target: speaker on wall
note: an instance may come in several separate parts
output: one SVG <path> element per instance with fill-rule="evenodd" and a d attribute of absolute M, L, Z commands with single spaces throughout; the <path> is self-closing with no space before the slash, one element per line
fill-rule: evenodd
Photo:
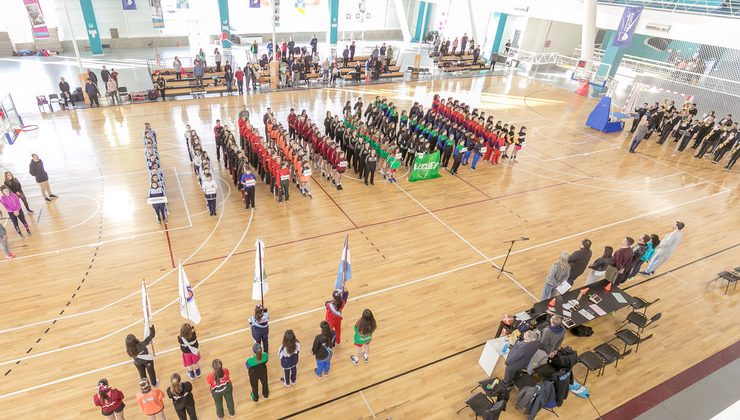
<path fill-rule="evenodd" d="M 651 47 L 660 51 L 665 51 L 668 47 L 672 40 L 671 39 L 656 37 L 650 37 L 645 40 L 645 45 Z"/>

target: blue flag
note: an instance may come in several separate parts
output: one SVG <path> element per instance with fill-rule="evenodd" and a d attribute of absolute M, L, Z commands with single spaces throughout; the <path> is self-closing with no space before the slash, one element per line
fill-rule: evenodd
<path fill-rule="evenodd" d="M 642 6 L 637 6 L 633 7 L 625 7 L 623 14 L 616 32 L 612 45 L 616 47 L 628 47 L 630 44 L 634 33 L 637 27 L 637 24 L 641 15 L 643 8 Z"/>
<path fill-rule="evenodd" d="M 351 264 L 350 253 L 348 245 L 348 234 L 345 238 L 344 245 L 340 261 L 339 266 L 337 277 L 335 283 L 335 290 L 342 290 L 344 283 L 352 278 Z"/>

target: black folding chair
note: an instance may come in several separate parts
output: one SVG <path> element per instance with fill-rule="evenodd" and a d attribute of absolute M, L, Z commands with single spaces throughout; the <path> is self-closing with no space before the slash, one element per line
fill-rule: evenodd
<path fill-rule="evenodd" d="M 654 315 L 649 319 L 646 316 L 639 312 L 632 312 L 627 315 L 625 322 L 620 327 L 621 330 L 625 325 L 632 324 L 636 326 L 638 335 L 642 333 L 643 330 L 654 322 L 658 321 L 661 317 L 663 313 L 658 313 Z"/>
<path fill-rule="evenodd" d="M 583 384 L 585 386 L 588 376 L 591 371 L 597 371 L 597 377 L 602 375 L 606 364 L 604 359 L 596 353 L 592 351 L 587 351 L 580 354 L 579 357 L 579 362 L 587 368 L 587 372 Z"/>
<path fill-rule="evenodd" d="M 639 352 L 639 346 L 642 342 L 652 338 L 652 334 L 644 338 L 640 336 L 640 334 L 628 329 L 624 329 L 619 331 L 615 334 L 617 338 L 621 340 L 625 344 L 624 348 L 623 353 L 626 352 L 628 346 L 636 346 L 635 353 Z"/>
<path fill-rule="evenodd" d="M 596 347 L 594 350 L 604 361 L 605 366 L 615 363 L 615 368 L 618 367 L 618 361 L 631 353 L 631 348 L 629 351 L 622 353 L 619 352 L 618 348 L 611 344 L 611 342 L 607 342 Z"/>
<path fill-rule="evenodd" d="M 470 408 L 476 416 L 476 420 L 479 416 L 484 417 L 487 410 L 489 410 L 494 404 L 487 396 L 485 393 L 479 392 L 468 398 L 465 402 L 465 406 L 456 412 L 458 414 L 466 408 Z"/>
<path fill-rule="evenodd" d="M 736 267 L 733 272 L 729 271 L 725 271 L 718 273 L 716 277 L 708 282 L 707 285 L 715 281 L 719 280 L 723 280 L 727 282 L 727 285 L 724 294 L 726 295 L 729 289 L 730 284 L 733 284 L 733 293 L 737 285 L 738 280 L 740 280 L 740 267 Z"/>
<path fill-rule="evenodd" d="M 633 296 L 631 301 L 629 302 L 632 307 L 632 311 L 642 310 L 645 315 L 647 308 L 660 300 L 660 297 L 651 302 L 649 302 L 641 298 Z"/>

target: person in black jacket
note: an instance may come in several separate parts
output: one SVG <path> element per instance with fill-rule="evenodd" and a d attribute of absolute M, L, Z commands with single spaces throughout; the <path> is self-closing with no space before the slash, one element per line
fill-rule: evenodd
<path fill-rule="evenodd" d="M 103 84 L 107 84 L 108 79 L 111 77 L 110 73 L 107 69 L 105 65 L 104 64 L 100 73 Z"/>
<path fill-rule="evenodd" d="M 32 160 L 29 165 L 29 174 L 35 177 L 37 183 L 38 183 L 42 196 L 45 200 L 50 202 L 52 198 L 57 198 L 57 196 L 52 193 L 48 181 L 48 175 L 44 168 L 43 162 L 35 152 L 32 156 Z"/>
<path fill-rule="evenodd" d="M 681 118 L 678 113 L 678 112 L 674 111 L 671 115 L 664 120 L 663 127 L 661 128 L 661 132 L 658 144 L 663 144 L 667 139 L 671 132 L 673 131 L 677 124 L 681 123 Z"/>
<path fill-rule="evenodd" d="M 100 107 L 99 98 L 98 100 L 99 95 L 99 91 L 97 86 L 92 82 L 89 78 L 86 83 L 85 90 L 89 98 L 91 107 L 96 106 Z"/>
<path fill-rule="evenodd" d="M 568 261 L 570 268 L 569 276 L 567 281 L 570 285 L 574 284 L 575 279 L 583 273 L 587 267 L 592 255 L 592 251 L 590 249 L 592 242 L 588 239 L 584 239 L 582 242 L 582 247 L 578 250 L 570 254 Z"/>
<path fill-rule="evenodd" d="M 22 189 L 22 187 L 19 180 L 13 176 L 13 175 L 10 171 L 6 171 L 4 175 L 4 185 L 8 187 L 12 193 L 16 194 L 22 201 L 28 213 L 35 213 L 30 208 L 25 194 Z"/>
<path fill-rule="evenodd" d="M 638 126 L 640 121 L 642 118 L 647 112 L 648 104 L 644 103 L 642 107 L 638 108 L 635 109 L 635 113 L 639 114 L 638 115 L 637 117 L 633 119 L 632 128 L 631 126 L 630 133 L 634 133 Z"/>
<path fill-rule="evenodd" d="M 88 69 L 87 76 L 88 74 L 88 79 L 92 81 L 97 87 L 98 84 L 98 79 L 96 74 L 90 69 Z"/>
<path fill-rule="evenodd" d="M 138 372 L 139 378 L 146 378 L 148 373 L 150 382 L 156 387 L 158 383 L 154 366 L 154 356 L 149 353 L 147 347 L 151 342 L 155 336 L 155 330 L 153 325 L 151 325 L 148 336 L 142 341 L 139 340 L 132 334 L 127 335 L 125 342 L 127 354 L 133 359 L 133 362 Z"/>
<path fill-rule="evenodd" d="M 166 99 L 166 94 L 165 96 L 166 88 L 166 80 L 163 76 L 162 74 L 158 74 L 158 76 L 155 83 L 155 87 L 162 98 L 164 103 Z"/>
<path fill-rule="evenodd" d="M 67 107 L 71 103 L 72 107 L 76 107 L 75 106 L 74 100 L 71 94 L 70 87 L 62 76 L 58 85 L 60 90 L 62 94 L 62 98 L 64 99 L 64 106 Z"/>
<path fill-rule="evenodd" d="M 369 149 L 370 153 L 365 158 L 364 168 L 363 175 L 365 185 L 368 185 L 368 178 L 371 185 L 374 185 L 374 177 L 376 169 L 377 163 L 376 149 L 372 148 L 374 149 Z M 367 145 L 369 146 L 369 142 Z"/>
<path fill-rule="evenodd" d="M 330 366 L 330 362 L 333 355 L 333 349 L 335 341 L 335 336 L 331 329 L 330 324 L 326 321 L 321 321 L 320 326 L 322 332 L 315 337 L 312 347 L 312 354 L 316 357 L 317 367 L 314 372 L 319 378 L 323 376 L 328 376 Z"/>
<path fill-rule="evenodd" d="M 195 406 L 195 402 L 192 393 L 193 386 L 189 381 L 181 382 L 181 378 L 179 374 L 175 373 L 171 377 L 171 385 L 167 390 L 167 395 L 172 401 L 179 420 L 187 420 L 189 415 L 190 420 L 197 420 L 197 416 Z"/>

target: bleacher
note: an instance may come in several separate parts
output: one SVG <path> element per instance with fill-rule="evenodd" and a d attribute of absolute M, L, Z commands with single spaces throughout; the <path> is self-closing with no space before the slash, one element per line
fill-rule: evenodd
<path fill-rule="evenodd" d="M 434 63 L 436 64 L 440 71 L 446 72 L 469 71 L 478 71 L 488 69 L 488 64 L 484 58 L 479 57 L 476 64 L 473 64 L 473 54 L 466 54 L 464 55 L 449 55 L 434 57 Z"/>
<path fill-rule="evenodd" d="M 196 80 L 192 74 L 192 67 L 183 67 L 186 73 L 182 76 L 181 80 L 177 80 L 175 70 L 171 68 L 160 69 L 152 71 L 151 75 L 153 84 L 156 83 L 157 75 L 161 74 L 167 82 L 165 89 L 165 96 L 170 97 L 186 95 L 190 95 L 197 97 L 212 93 L 217 93 L 221 95 L 227 92 L 227 87 L 223 76 L 223 72 L 216 73 L 213 68 L 208 67 L 203 77 L 203 87 L 196 86 Z M 236 83 L 235 79 L 231 90 L 236 90 Z"/>

